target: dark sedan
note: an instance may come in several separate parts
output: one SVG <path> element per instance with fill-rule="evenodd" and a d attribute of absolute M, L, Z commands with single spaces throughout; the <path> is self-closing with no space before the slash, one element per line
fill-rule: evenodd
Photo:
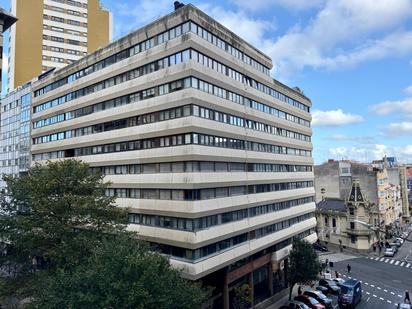
<path fill-rule="evenodd" d="M 327 297 L 322 293 L 318 291 L 305 291 L 303 294 L 313 298 L 315 299 L 322 304 L 327 308 L 333 308 L 332 301 L 331 299 Z"/>
<path fill-rule="evenodd" d="M 319 280 L 319 285 L 322 286 L 326 287 L 330 293 L 337 294 L 341 293 L 340 292 L 340 290 L 339 286 L 337 286 L 336 282 L 335 282 L 332 280 L 326 279 L 323 279 Z"/>

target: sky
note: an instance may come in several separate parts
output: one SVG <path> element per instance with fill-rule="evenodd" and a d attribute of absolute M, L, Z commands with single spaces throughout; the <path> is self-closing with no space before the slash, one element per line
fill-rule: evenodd
<path fill-rule="evenodd" d="M 402 162 L 412 164 L 412 0 L 225 0 L 194 0 L 190 2 L 202 10 L 272 58 L 274 66 L 271 72 L 272 77 L 292 87 L 297 86 L 312 100 L 313 154 L 316 165 L 328 159 L 351 159 L 366 162 L 386 156 L 395 156 Z M 173 10 L 173 0 L 101 0 L 104 6 L 113 12 L 114 38 L 118 38 L 140 27 Z M 7 45 L 3 57 L 3 72 L 7 72 Z M 9 0 L 0 0 L 0 6 L 6 9 L 10 8 Z"/>

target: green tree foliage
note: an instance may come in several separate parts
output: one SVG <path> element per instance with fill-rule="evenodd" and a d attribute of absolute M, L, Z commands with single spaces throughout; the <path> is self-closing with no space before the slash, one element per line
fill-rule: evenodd
<path fill-rule="evenodd" d="M 88 164 L 73 160 L 67 160 L 56 162 L 50 162 L 44 166 L 36 165 L 25 175 L 18 178 L 10 177 L 5 178 L 7 185 L 7 190 L 1 194 L 0 233 L 0 239 L 3 244 L 7 244 L 7 255 L 0 255 L 0 268 L 5 269 L 14 268 L 13 275 L 8 285 L 13 289 L 12 281 L 16 282 L 21 288 L 21 281 L 29 281 L 33 274 L 34 269 L 40 266 L 51 272 L 59 268 L 72 268 L 90 254 L 91 250 L 101 242 L 103 235 L 122 232 L 125 228 L 127 220 L 126 212 L 115 207 L 114 198 L 105 196 L 104 192 L 108 185 L 104 183 L 102 175 L 90 173 Z"/>
<path fill-rule="evenodd" d="M 289 299 L 291 299 L 292 290 L 295 284 L 306 285 L 317 279 L 321 268 L 318 258 L 317 254 L 310 243 L 300 239 L 294 239 L 293 244 L 292 250 L 289 256 L 289 265 L 287 271 L 287 275 L 288 281 L 290 288 Z"/>
<path fill-rule="evenodd" d="M 38 298 L 34 304 L 36 308 L 118 308 L 171 309 L 175 308 L 184 309 L 200 308 L 202 303 L 206 300 L 208 293 L 198 285 L 183 279 L 177 270 L 171 268 L 168 259 L 158 253 L 151 251 L 147 244 L 127 236 L 108 238 L 102 245 L 96 248 L 86 261 L 72 271 L 61 269 L 56 275 L 45 280 L 39 290 L 41 291 Z"/>
<path fill-rule="evenodd" d="M 208 293 L 199 286 L 180 277 L 178 272 L 170 267 L 168 259 L 150 249 L 147 244 L 137 239 L 137 235 L 125 231 L 127 220 L 127 212 L 115 206 L 115 198 L 105 196 L 105 190 L 109 184 L 103 182 L 103 175 L 90 173 L 90 169 L 87 164 L 74 160 L 67 160 L 58 162 L 49 162 L 44 166 L 36 165 L 25 175 L 18 178 L 7 177 L 7 191 L 0 194 L 0 273 L 8 272 L 9 276 L 0 276 L 0 305 L 7 303 L 17 307 L 23 299 L 27 307 L 45 308 L 199 308 Z"/>

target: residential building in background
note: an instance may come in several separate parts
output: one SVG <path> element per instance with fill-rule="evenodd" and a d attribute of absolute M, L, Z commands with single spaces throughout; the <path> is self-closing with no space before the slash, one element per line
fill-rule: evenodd
<path fill-rule="evenodd" d="M 355 179 L 362 190 L 363 201 L 369 210 L 369 215 L 365 216 L 365 221 L 380 229 L 385 229 L 388 233 L 399 233 L 402 228 L 408 224 L 410 220 L 410 212 L 408 198 L 407 180 L 406 176 L 407 172 L 405 166 L 399 165 L 394 157 L 380 159 L 367 164 L 346 160 L 339 161 L 331 160 L 320 165 L 314 167 L 317 210 L 323 215 L 325 215 L 324 209 L 330 210 L 335 208 L 344 209 L 338 213 L 346 218 L 347 222 L 346 225 L 351 226 L 356 218 L 344 211 L 349 209 L 348 203 Z M 342 228 L 339 230 L 333 229 L 333 224 L 328 237 L 321 233 L 319 234 L 319 238 L 337 244 L 337 239 L 343 240 Z M 346 245 L 358 250 L 365 250 L 366 242 L 360 243 L 358 235 L 354 235 Z M 323 231 L 326 225 L 322 218 L 318 218 L 318 230 Z M 336 200 L 340 200 L 340 207 L 337 207 Z M 377 216 L 374 211 L 378 211 Z M 368 244 L 372 245 L 373 241 Z"/>
<path fill-rule="evenodd" d="M 216 308 L 229 308 L 234 289 L 245 283 L 250 285 L 255 304 L 286 287 L 285 266 L 293 237 L 304 238 L 312 242 L 316 241 L 311 128 L 310 100 L 300 91 L 288 87 L 270 77 L 271 59 L 194 6 L 177 4 L 174 12 L 116 41 L 95 53 L 44 76 L 33 84 L 32 153 L 34 162 L 75 158 L 89 163 L 94 171 L 101 171 L 112 185 L 107 194 L 117 197 L 117 206 L 129 209 L 129 228 L 169 256 L 172 265 L 182 270 L 182 276 L 192 280 L 200 280 L 214 288 L 211 303 Z"/>
<path fill-rule="evenodd" d="M 5 183 L 2 178 L 6 175 L 10 175 L 17 176 L 27 171 L 30 166 L 31 158 L 30 152 L 31 102 L 32 90 L 30 82 L 17 88 L 2 99 L 0 105 L 1 110 L 0 117 L 1 117 L 0 128 L 0 189 L 5 188 Z"/>
<path fill-rule="evenodd" d="M 2 88 L 2 71 L 3 43 L 3 33 L 9 29 L 17 20 L 15 16 L 6 11 L 2 8 L 0 8 L 0 92 Z"/>
<path fill-rule="evenodd" d="M 365 199 L 363 193 L 362 186 L 359 181 L 355 179 L 352 183 L 351 191 L 345 199 L 333 198 L 325 198 L 317 203 L 316 215 L 317 223 L 317 231 L 319 240 L 329 243 L 344 249 L 349 248 L 359 252 L 367 252 L 375 242 L 385 236 L 356 222 L 355 220 L 362 221 L 377 227 L 379 226 L 379 211 L 377 205 Z"/>
<path fill-rule="evenodd" d="M 60 68 L 75 61 L 109 43 L 112 37 L 111 12 L 101 8 L 100 0 L 11 0 L 12 13 L 18 18 L 18 22 L 11 27 L 9 50 L 8 90 L 10 91 L 49 70 L 55 68 Z"/>

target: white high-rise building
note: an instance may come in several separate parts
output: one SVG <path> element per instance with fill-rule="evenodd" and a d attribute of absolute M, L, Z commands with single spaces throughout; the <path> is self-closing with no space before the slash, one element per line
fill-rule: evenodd
<path fill-rule="evenodd" d="M 246 282 L 250 285 L 255 303 L 285 288 L 284 268 L 293 237 L 316 241 L 314 190 L 313 184 L 310 100 L 300 92 L 274 80 L 269 73 L 273 63 L 270 58 L 192 5 L 181 6 L 177 3 L 175 11 L 116 41 L 105 48 L 46 76 L 33 84 L 32 153 L 34 162 L 75 158 L 88 162 L 93 170 L 101 171 L 112 185 L 106 194 L 116 196 L 118 206 L 128 208 L 130 224 L 128 228 L 169 256 L 172 265 L 182 270 L 182 275 L 192 280 L 201 280 L 207 285 L 215 287 L 211 301 L 215 308 L 229 308 L 233 289 Z"/>

